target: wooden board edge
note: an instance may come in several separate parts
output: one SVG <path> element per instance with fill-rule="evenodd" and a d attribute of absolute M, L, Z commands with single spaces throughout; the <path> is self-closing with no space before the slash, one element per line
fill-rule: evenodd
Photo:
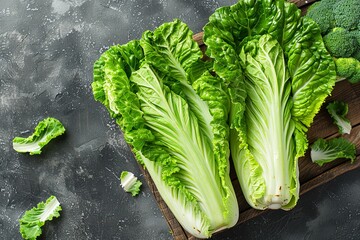
<path fill-rule="evenodd" d="M 348 172 L 356 169 L 360 167 L 360 156 L 358 156 L 352 164 L 349 160 L 329 170 L 306 182 L 300 187 L 300 195 L 302 195 L 319 186 L 328 182 L 329 182 L 339 176 Z"/>
<path fill-rule="evenodd" d="M 142 165 L 139 164 L 139 167 L 150 189 L 150 190 L 154 197 L 156 202 L 160 209 L 170 229 L 170 231 L 175 240 L 187 240 L 188 238 L 187 236 L 188 234 L 182 227 L 166 204 L 162 198 L 155 185 L 150 175 L 147 170 L 144 169 Z"/>
<path fill-rule="evenodd" d="M 200 46 L 204 45 L 203 36 L 204 36 L 204 32 L 200 32 L 193 35 L 193 40 L 198 43 L 199 47 Z"/>

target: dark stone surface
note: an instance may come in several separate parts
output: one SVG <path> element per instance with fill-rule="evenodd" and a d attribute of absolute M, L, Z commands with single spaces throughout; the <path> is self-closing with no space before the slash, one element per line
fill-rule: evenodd
<path fill-rule="evenodd" d="M 108 46 L 140 37 L 142 33 L 176 17 L 187 23 L 194 32 L 200 32 L 208 17 L 219 6 L 233 4 L 236 0 L 208 0 L 204 1 L 184 0 L 131 0 L 44 0 L 40 1 L 30 0 L 0 0 L 0 227 L 0 239 L 20 239 L 18 220 L 24 212 L 53 194 L 57 196 L 63 208 L 60 218 L 44 226 L 42 239 L 172 239 L 168 227 L 148 187 L 144 183 L 140 197 L 134 198 L 123 192 L 119 184 L 119 174 L 124 169 L 140 175 L 138 166 L 123 139 L 120 130 L 109 117 L 105 107 L 93 100 L 91 89 L 93 63 Z M 290 212 L 270 212 L 213 238 L 215 239 L 358 239 L 360 230 L 360 183 L 358 170 L 345 175 L 303 196 L 295 209 Z M 50 143 L 39 157 L 16 153 L 12 148 L 12 139 L 16 136 L 28 136 L 39 121 L 49 116 L 55 117 L 62 121 L 67 130 L 66 134 Z"/>

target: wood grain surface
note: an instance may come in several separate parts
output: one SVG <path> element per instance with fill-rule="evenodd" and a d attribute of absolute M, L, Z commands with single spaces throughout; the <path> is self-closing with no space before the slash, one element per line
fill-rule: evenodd
<path fill-rule="evenodd" d="M 300 195 L 305 193 L 331 180 L 340 175 L 352 170 L 360 167 L 360 158 L 359 154 L 360 144 L 360 84 L 351 84 L 346 81 L 343 81 L 336 84 L 331 96 L 328 97 L 322 108 L 315 118 L 313 123 L 309 130 L 308 135 L 309 145 L 318 138 L 323 138 L 327 139 L 339 136 L 338 129 L 333 123 L 329 115 L 324 106 L 329 102 L 335 100 L 341 100 L 347 102 L 349 105 L 348 119 L 349 118 L 353 127 L 350 135 L 343 136 L 356 144 L 357 154 L 357 158 L 353 164 L 344 159 L 338 159 L 321 167 L 311 161 L 308 150 L 305 156 L 299 159 L 300 185 Z M 196 238 L 192 236 L 183 229 L 162 199 L 153 182 L 150 176 L 146 171 L 142 170 L 146 180 L 163 214 L 167 221 L 175 240 L 195 240 Z M 231 166 L 231 177 L 238 201 L 240 213 L 238 224 L 242 223 L 261 214 L 270 210 L 261 211 L 251 208 L 247 203 L 241 191 L 233 166 Z M 304 13 L 308 6 L 317 0 L 292 0 Z M 203 41 L 203 32 L 193 35 L 194 40 L 199 44 L 203 51 L 206 47 Z"/>

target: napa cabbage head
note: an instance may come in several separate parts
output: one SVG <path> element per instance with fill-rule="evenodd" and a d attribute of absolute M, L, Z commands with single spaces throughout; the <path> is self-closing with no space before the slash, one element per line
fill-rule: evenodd
<path fill-rule="evenodd" d="M 239 210 L 233 187 L 229 175 L 229 132 L 228 119 L 230 103 L 225 84 L 217 77 L 212 75 L 208 68 L 208 64 L 201 61 L 202 53 L 198 45 L 192 38 L 192 33 L 186 25 L 178 20 L 162 25 L 154 31 L 146 31 L 140 40 L 134 40 L 126 44 L 114 46 L 104 53 L 94 65 L 94 81 L 92 85 L 95 99 L 103 103 L 117 122 L 137 159 L 149 172 L 161 196 L 184 229 L 198 238 L 207 238 L 217 231 L 235 225 L 238 219 Z"/>
<path fill-rule="evenodd" d="M 204 41 L 208 48 L 206 53 L 214 60 L 214 69 L 227 85 L 231 103 L 229 120 L 231 128 L 230 139 L 231 154 L 240 184 L 247 202 L 253 207 L 259 209 L 290 209 L 294 207 L 299 197 L 298 158 L 303 156 L 308 146 L 306 132 L 325 99 L 330 93 L 335 83 L 335 67 L 332 59 L 325 49 L 318 26 L 310 19 L 301 17 L 301 12 L 294 4 L 281 0 L 241 0 L 234 5 L 217 9 L 214 14 L 210 16 L 209 22 L 204 28 Z"/>

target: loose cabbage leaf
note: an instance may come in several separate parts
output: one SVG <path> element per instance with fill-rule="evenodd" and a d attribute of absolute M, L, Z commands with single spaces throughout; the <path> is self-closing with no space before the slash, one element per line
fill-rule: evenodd
<path fill-rule="evenodd" d="M 201 61 L 202 53 L 198 45 L 192 40 L 192 33 L 186 25 L 178 20 L 164 24 L 155 30 L 145 32 L 140 41 L 135 40 L 125 45 L 112 47 L 100 57 L 94 66 L 94 78 L 93 87 L 94 97 L 105 105 L 124 133 L 124 137 L 131 147 L 137 159 L 148 170 L 162 197 L 182 226 L 193 235 L 200 238 L 206 238 L 216 231 L 235 225 L 238 219 L 238 205 L 229 175 L 229 128 L 227 124 L 229 109 L 229 100 L 224 83 L 217 77 L 211 75 L 208 69 L 209 65 Z M 137 63 L 130 67 L 125 59 L 134 59 Z"/>
<path fill-rule="evenodd" d="M 23 153 L 28 152 L 31 154 L 29 155 L 39 154 L 43 151 L 40 150 L 46 145 L 53 139 L 61 135 L 65 132 L 65 128 L 60 121 L 54 118 L 46 118 L 38 123 L 32 135 L 26 138 L 18 137 L 13 138 L 13 147 L 15 151 Z"/>
<path fill-rule="evenodd" d="M 339 158 L 347 158 L 351 160 L 351 164 L 355 160 L 356 156 L 356 149 L 354 144 L 350 142 L 347 139 L 339 137 L 341 138 L 335 138 L 329 140 L 319 139 L 314 142 L 311 147 L 311 157 L 312 161 L 320 166 L 324 164 L 332 161 Z"/>
<path fill-rule="evenodd" d="M 231 101 L 230 116 L 231 135 L 230 140 L 231 153 L 244 196 L 252 207 L 259 209 L 272 208 L 281 208 L 287 210 L 294 207 L 299 197 L 298 158 L 304 155 L 308 145 L 306 135 L 307 130 L 325 99 L 331 92 L 336 79 L 334 62 L 324 47 L 319 28 L 311 19 L 301 17 L 301 12 L 294 4 L 281 0 L 258 0 L 252 1 L 240 0 L 237 4 L 217 9 L 204 28 L 204 41 L 207 46 L 207 55 L 214 59 L 214 70 L 223 80 L 227 84 Z"/>
<path fill-rule="evenodd" d="M 348 104 L 344 102 L 340 101 L 334 101 L 330 103 L 329 103 L 327 107 L 327 109 L 332 118 L 333 118 L 334 122 L 338 127 L 341 134 L 350 134 L 350 132 L 352 128 L 351 124 L 349 120 L 346 116 L 348 112 Z"/>
<path fill-rule="evenodd" d="M 50 221 L 54 218 L 58 218 L 62 209 L 59 202 L 55 196 L 50 196 L 45 203 L 41 202 L 35 207 L 25 212 L 19 221 L 20 223 L 20 233 L 24 239 L 35 240 L 39 236 L 40 236 L 42 232 L 41 228 L 45 223 L 46 221 Z"/>
<path fill-rule="evenodd" d="M 125 192 L 128 192 L 132 194 L 132 196 L 135 196 L 139 194 L 142 183 L 137 177 L 135 177 L 133 173 L 127 171 L 123 171 L 120 176 L 121 184 L 121 185 Z"/>

